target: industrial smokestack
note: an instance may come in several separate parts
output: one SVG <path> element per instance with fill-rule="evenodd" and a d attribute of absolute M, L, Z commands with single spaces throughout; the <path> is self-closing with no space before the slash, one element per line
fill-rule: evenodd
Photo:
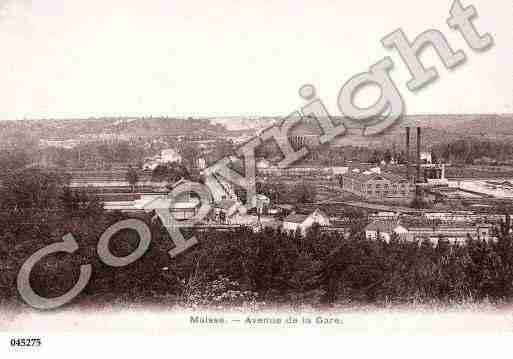
<path fill-rule="evenodd" d="M 406 177 L 407 181 L 410 181 L 409 167 L 410 165 L 410 127 L 406 127 Z"/>
<path fill-rule="evenodd" d="M 417 127 L 417 182 L 420 182 L 421 164 L 421 128 L 419 127 Z"/>

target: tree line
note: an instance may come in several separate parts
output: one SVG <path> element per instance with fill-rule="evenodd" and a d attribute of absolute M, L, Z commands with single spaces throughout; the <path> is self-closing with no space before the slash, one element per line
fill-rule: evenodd
<path fill-rule="evenodd" d="M 62 236 L 71 232 L 81 246 L 75 254 L 58 254 L 46 257 L 35 266 L 32 279 L 36 292 L 49 297 L 61 295 L 74 285 L 81 264 L 90 263 L 93 267 L 93 275 L 87 288 L 71 305 L 91 305 L 134 302 L 152 302 L 170 306 L 193 305 L 302 305 L 373 304 L 428 303 L 449 304 L 487 300 L 498 304 L 513 300 L 513 243 L 507 221 L 496 229 L 498 240 L 489 242 L 469 239 L 465 245 L 453 245 L 441 239 L 435 246 L 428 241 L 408 242 L 393 238 L 389 243 L 365 238 L 362 222 L 355 221 L 348 233 L 326 232 L 315 226 L 304 235 L 268 229 L 255 233 L 247 229 L 224 232 L 214 231 L 196 232 L 199 244 L 173 259 L 167 253 L 174 246 L 164 226 L 146 214 L 137 215 L 151 227 L 152 240 L 149 250 L 141 259 L 123 268 L 108 267 L 99 260 L 95 249 L 101 234 L 111 225 L 130 216 L 116 212 L 105 212 L 100 202 L 90 194 L 70 191 L 62 174 L 31 168 L 16 172 L 3 179 L 0 200 L 0 227 L 0 304 L 22 305 L 16 290 L 16 277 L 21 266 L 34 252 L 50 244 L 62 241 Z M 138 238 L 136 232 L 125 230 L 116 234 L 111 241 L 111 251 L 118 256 L 126 256 L 137 248 Z M 187 238 L 193 233 L 186 230 Z"/>

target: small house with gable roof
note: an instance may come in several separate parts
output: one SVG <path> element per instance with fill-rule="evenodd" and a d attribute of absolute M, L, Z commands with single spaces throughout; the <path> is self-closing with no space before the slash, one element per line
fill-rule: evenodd
<path fill-rule="evenodd" d="M 290 231 L 294 232 L 299 229 L 303 235 L 305 232 L 315 224 L 325 227 L 330 226 L 330 220 L 328 216 L 322 211 L 320 209 L 316 209 L 315 211 L 309 214 L 301 214 L 293 213 L 284 218 L 282 227 L 284 231 Z"/>

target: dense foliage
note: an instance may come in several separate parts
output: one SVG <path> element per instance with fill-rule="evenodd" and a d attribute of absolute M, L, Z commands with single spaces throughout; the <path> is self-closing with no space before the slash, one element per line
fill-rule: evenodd
<path fill-rule="evenodd" d="M 151 223 L 153 238 L 149 249 L 143 257 L 129 266 L 118 268 L 109 267 L 100 261 L 96 252 L 96 245 L 103 230 L 124 216 L 113 214 L 93 217 L 89 215 L 65 219 L 57 214 L 39 213 L 26 223 L 18 217 L 3 217 L 0 253 L 2 269 L 0 288 L 2 301 L 20 303 L 15 284 L 17 272 L 24 261 L 38 249 L 60 240 L 63 234 L 71 231 L 80 244 L 80 250 L 73 255 L 59 254 L 47 257 L 36 266 L 32 276 L 34 288 L 44 296 L 56 296 L 68 290 L 77 279 L 79 264 L 93 264 L 93 275 L 89 284 L 72 305 L 106 304 L 134 302 L 155 303 L 162 305 L 288 305 L 372 304 L 427 303 L 452 304 L 462 302 L 488 300 L 496 303 L 513 299 L 513 248 L 510 236 L 504 232 L 498 242 L 469 240 L 467 244 L 457 246 L 441 241 L 435 246 L 427 242 L 405 242 L 394 239 L 389 243 L 369 240 L 356 233 L 347 238 L 337 233 L 324 233 L 315 227 L 305 235 L 282 233 L 270 230 L 257 233 L 245 231 L 195 233 L 200 243 L 172 260 L 167 253 L 174 246 L 165 229 L 158 223 Z M 129 255 L 138 245 L 136 232 L 120 231 L 111 241 L 111 251 L 118 256 Z"/>
<path fill-rule="evenodd" d="M 490 242 L 471 240 L 463 245 L 451 245 L 441 239 L 436 246 L 426 242 L 404 242 L 393 238 L 390 243 L 366 239 L 359 224 L 352 226 L 348 236 L 335 232 L 326 232 L 314 227 L 305 235 L 268 230 L 256 233 L 243 229 L 231 231 L 209 231 L 195 233 L 200 243 L 173 259 L 167 253 L 173 246 L 166 229 L 148 215 L 139 215 L 150 226 L 152 233 L 151 245 L 143 257 L 126 267 L 114 268 L 101 262 L 96 249 L 100 236 L 109 226 L 126 217 L 120 213 L 106 213 L 97 199 L 85 193 L 75 193 L 66 186 L 66 176 L 37 169 L 26 169 L 5 177 L 1 188 L 0 245 L 0 302 L 22 304 L 16 289 L 16 278 L 21 265 L 37 250 L 62 240 L 63 234 L 72 233 L 81 248 L 72 255 L 60 253 L 46 257 L 35 266 L 32 276 L 33 288 L 43 296 L 58 296 L 70 289 L 77 280 L 80 264 L 93 265 L 93 275 L 87 287 L 70 305 L 106 304 L 134 302 L 152 302 L 165 305 L 223 305 L 230 304 L 253 305 L 327 305 L 341 303 L 347 304 L 428 303 L 433 302 L 449 304 L 465 301 L 489 300 L 493 302 L 511 301 L 513 297 L 513 243 L 509 228 L 503 226 L 497 230 L 498 241 Z M 112 237 L 110 249 L 116 256 L 126 256 L 136 249 L 139 239 L 134 231 L 123 230 Z"/>
<path fill-rule="evenodd" d="M 166 181 L 170 183 L 174 183 L 182 178 L 189 179 L 190 175 L 186 167 L 178 163 L 172 162 L 174 163 L 159 164 L 152 172 L 152 181 Z"/>
<path fill-rule="evenodd" d="M 461 139 L 449 143 L 437 145 L 433 150 L 437 155 L 437 157 L 442 158 L 452 163 L 469 164 L 490 164 L 509 163 L 513 152 L 513 146 L 509 143 L 485 139 L 481 140 L 469 138 L 467 139 Z"/>
<path fill-rule="evenodd" d="M 293 186 L 287 186 L 285 183 L 279 182 L 256 182 L 256 189 L 257 193 L 263 194 L 269 198 L 272 203 L 279 203 L 302 204 L 315 202 L 317 192 L 314 186 L 309 185 L 305 182 L 300 182 Z"/>

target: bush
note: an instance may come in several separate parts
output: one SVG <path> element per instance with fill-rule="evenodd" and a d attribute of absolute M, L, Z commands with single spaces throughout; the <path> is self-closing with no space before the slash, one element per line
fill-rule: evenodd
<path fill-rule="evenodd" d="M 24 213 L 0 217 L 3 232 L 0 238 L 0 258 L 2 269 L 0 280 L 0 297 L 2 302 L 21 302 L 16 292 L 16 276 L 23 262 L 38 249 L 61 240 L 62 236 L 71 231 L 80 245 L 80 250 L 73 255 L 61 254 L 49 256 L 34 268 L 33 277 L 34 289 L 43 296 L 57 296 L 68 290 L 76 280 L 80 264 L 90 263 L 93 267 L 93 275 L 89 284 L 71 305 L 138 302 L 164 305 L 215 306 L 257 306 L 263 304 L 295 306 L 308 305 L 316 306 L 340 303 L 376 304 L 405 303 L 436 303 L 446 304 L 473 301 L 507 302 L 513 298 L 513 245 L 508 231 L 498 232 L 499 240 L 495 242 L 470 240 L 464 245 L 452 245 L 440 239 L 436 246 L 428 242 L 406 242 L 393 238 L 389 243 L 365 239 L 358 232 L 347 239 L 341 234 L 312 229 L 304 236 L 269 230 L 257 233 L 246 230 L 223 232 L 216 231 L 195 233 L 200 243 L 173 259 L 167 253 L 174 246 L 165 229 L 159 223 L 151 223 L 149 216 L 140 217 L 149 224 L 153 234 L 152 242 L 146 254 L 137 261 L 125 267 L 113 268 L 101 263 L 96 252 L 97 241 L 108 226 L 126 217 L 122 214 L 98 214 L 71 219 L 65 214 L 41 212 L 25 217 Z M 111 251 L 118 256 L 127 255 L 137 247 L 138 239 L 134 231 L 121 231 L 111 241 Z"/>

